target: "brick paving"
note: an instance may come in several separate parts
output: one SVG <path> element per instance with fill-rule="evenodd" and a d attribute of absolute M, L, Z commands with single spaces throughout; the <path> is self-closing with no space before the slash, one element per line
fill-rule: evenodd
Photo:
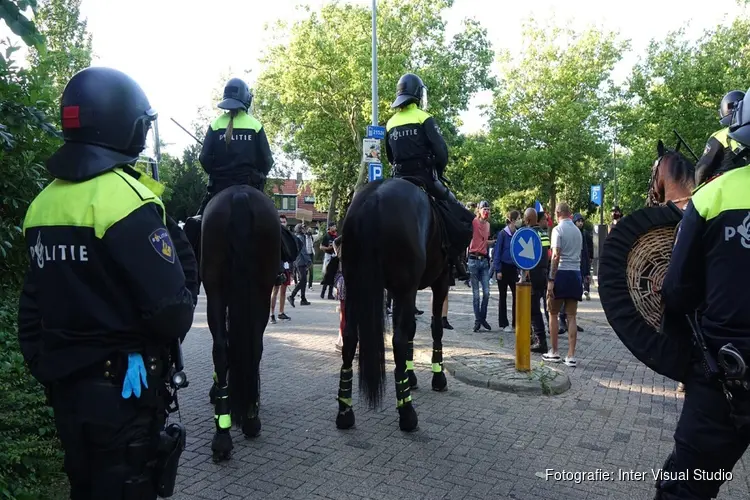
<path fill-rule="evenodd" d="M 181 416 L 189 431 L 188 446 L 182 458 L 175 499 L 421 499 L 517 499 L 522 500 L 571 499 L 651 499 L 653 495 L 651 470 L 660 468 L 672 446 L 674 429 L 682 403 L 682 395 L 675 392 L 675 383 L 651 372 L 624 348 L 607 324 L 596 293 L 580 306 L 580 324 L 586 331 L 579 334 L 577 368 L 560 367 L 569 375 L 572 388 L 558 396 L 524 396 L 465 385 L 448 374 L 448 391 L 440 394 L 430 390 L 429 365 L 417 359 L 416 368 L 421 388 L 412 393 L 420 420 L 420 430 L 409 435 L 399 431 L 391 362 L 388 367 L 387 394 L 382 408 L 370 411 L 355 393 L 356 429 L 339 432 L 334 425 L 340 356 L 333 348 L 338 325 L 337 302 L 320 299 L 318 285 L 309 296 L 312 306 L 285 309 L 292 321 L 267 326 L 262 366 L 261 437 L 247 441 L 235 429 L 233 460 L 217 465 L 212 462 L 210 444 L 214 427 L 208 396 L 212 370 L 210 333 L 206 323 L 204 296 L 200 300 L 193 328 L 185 342 L 184 352 L 190 386 L 181 392 Z M 493 287 L 488 320 L 496 331 L 472 333 L 473 319 L 470 290 L 460 284 L 451 292 L 449 318 L 456 330 L 445 332 L 444 349 L 447 354 L 461 356 L 504 350 L 512 353 L 513 333 L 497 333 L 497 289 Z M 734 468 L 734 479 L 723 486 L 719 499 L 749 498 L 748 455 Z M 615 474 L 614 480 L 581 482 L 544 480 L 545 470 L 584 472 L 600 470 Z M 430 346 L 428 312 L 418 318 L 417 345 Z M 645 472 L 645 480 L 619 481 L 618 470 Z M 419 293 L 419 308 L 429 312 L 430 291 Z M 567 350 L 566 337 L 561 337 L 560 352 Z"/>

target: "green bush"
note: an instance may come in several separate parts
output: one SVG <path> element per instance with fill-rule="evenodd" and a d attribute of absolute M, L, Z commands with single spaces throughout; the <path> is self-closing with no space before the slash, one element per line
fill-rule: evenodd
<path fill-rule="evenodd" d="M 0 473 L 0 499 L 43 499 L 66 498 L 67 480 L 62 470 L 62 451 L 56 435 L 52 411 L 46 404 L 42 387 L 28 373 L 19 349 L 16 324 L 17 302 L 7 288 L 0 291 L 0 396 Z"/>

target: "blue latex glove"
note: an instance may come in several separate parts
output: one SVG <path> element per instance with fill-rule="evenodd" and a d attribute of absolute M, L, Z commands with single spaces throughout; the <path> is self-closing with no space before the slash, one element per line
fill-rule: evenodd
<path fill-rule="evenodd" d="M 128 356 L 128 367 L 123 384 L 122 397 L 128 399 L 133 393 L 137 399 L 141 394 L 141 381 L 145 387 L 148 388 L 146 376 L 146 370 L 141 353 L 130 353 Z"/>

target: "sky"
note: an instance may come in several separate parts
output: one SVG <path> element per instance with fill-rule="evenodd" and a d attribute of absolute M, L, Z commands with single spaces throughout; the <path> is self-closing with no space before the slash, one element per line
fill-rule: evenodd
<path fill-rule="evenodd" d="M 167 151 L 177 154 L 193 140 L 171 122 L 170 117 L 189 127 L 200 105 L 218 113 L 211 99 L 212 90 L 221 84 L 227 76 L 250 70 L 249 86 L 261 70 L 258 59 L 269 38 L 263 27 L 281 18 L 291 21 L 304 15 L 294 7 L 302 0 L 275 0 L 269 3 L 246 0 L 222 0 L 211 2 L 192 0 L 82 0 L 81 11 L 93 36 L 94 58 L 92 65 L 114 67 L 127 73 L 141 84 L 159 115 L 159 130 L 162 141 L 168 143 Z M 729 22 L 741 9 L 735 0 L 713 0 L 708 9 L 705 2 L 694 0 L 633 0 L 622 2 L 594 0 L 536 0 L 532 2 L 512 2 L 505 0 L 457 0 L 446 16 L 449 31 L 460 29 L 460 20 L 467 17 L 479 18 L 487 29 L 494 49 L 518 50 L 521 39 L 521 23 L 530 17 L 541 18 L 554 17 L 558 23 L 565 23 L 578 28 L 591 24 L 619 32 L 622 38 L 631 39 L 631 50 L 616 70 L 615 79 L 623 79 L 653 38 L 662 38 L 666 32 L 685 26 L 691 36 L 697 36 L 706 28 Z M 474 95 L 469 110 L 462 114 L 464 132 L 478 131 L 486 124 L 477 106 L 491 102 L 491 92 Z M 309 0 L 304 3 L 318 9 L 330 0 Z M 372 0 L 349 0 L 353 3 L 369 6 Z M 381 96 L 396 90 L 392 89 L 380 88 Z M 370 80 L 369 72 L 361 76 Z"/>

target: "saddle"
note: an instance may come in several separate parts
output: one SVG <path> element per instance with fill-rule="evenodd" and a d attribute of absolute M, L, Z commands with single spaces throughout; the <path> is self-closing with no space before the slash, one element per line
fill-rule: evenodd
<path fill-rule="evenodd" d="M 429 192 L 423 179 L 415 176 L 404 176 L 400 178 L 413 183 L 426 193 L 430 202 L 432 212 L 440 233 L 443 249 L 450 252 L 451 249 L 458 249 L 462 252 L 469 244 L 473 235 L 473 230 L 472 223 L 474 215 L 459 204 L 444 200 L 438 200 Z"/>

